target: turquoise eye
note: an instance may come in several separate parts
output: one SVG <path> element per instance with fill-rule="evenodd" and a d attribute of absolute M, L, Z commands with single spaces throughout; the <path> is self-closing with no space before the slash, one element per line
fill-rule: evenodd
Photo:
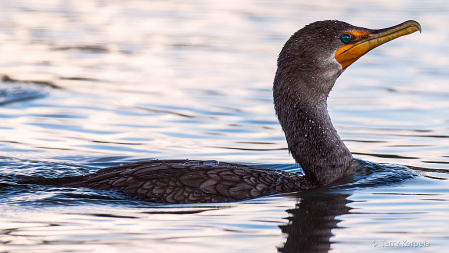
<path fill-rule="evenodd" d="M 341 41 L 346 44 L 350 42 L 351 40 L 351 36 L 347 34 L 343 34 L 341 37 Z"/>

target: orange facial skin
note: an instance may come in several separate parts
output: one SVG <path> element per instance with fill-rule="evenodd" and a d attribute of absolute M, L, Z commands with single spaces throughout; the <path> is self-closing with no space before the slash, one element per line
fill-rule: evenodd
<path fill-rule="evenodd" d="M 415 21 L 407 21 L 403 23 L 389 28 L 377 30 L 373 30 L 369 32 L 359 30 L 355 30 L 349 31 L 345 33 L 352 37 L 350 42 L 344 45 L 337 50 L 335 54 L 335 58 L 341 65 L 343 70 L 345 69 L 365 54 L 376 47 L 401 36 L 407 35 L 413 33 L 417 31 L 421 31 L 421 27 L 419 23 Z"/>

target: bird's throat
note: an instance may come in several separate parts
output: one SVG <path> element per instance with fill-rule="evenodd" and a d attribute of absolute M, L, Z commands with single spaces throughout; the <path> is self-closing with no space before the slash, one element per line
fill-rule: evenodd
<path fill-rule="evenodd" d="M 347 170 L 351 167 L 352 155 L 338 135 L 336 130 L 333 126 L 327 110 L 327 93 L 320 96 L 306 92 L 306 90 L 311 90 L 300 84 L 292 86 L 275 82 L 273 90 L 275 107 L 278 117 L 286 137 L 289 149 L 293 157 L 300 165 L 304 171 L 307 179 L 311 181 L 317 182 L 321 185 L 328 184 L 343 176 Z"/>

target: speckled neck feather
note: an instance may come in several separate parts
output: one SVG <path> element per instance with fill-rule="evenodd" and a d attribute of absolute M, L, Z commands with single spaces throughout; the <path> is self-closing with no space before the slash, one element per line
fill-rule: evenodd
<path fill-rule="evenodd" d="M 337 30 L 348 28 L 346 23 L 330 21 L 324 21 L 309 25 L 295 33 L 286 43 L 281 52 L 278 59 L 278 67 L 274 81 L 273 92 L 275 108 L 279 121 L 286 136 L 289 150 L 296 161 L 303 169 L 308 180 L 317 182 L 321 185 L 327 184 L 341 177 L 350 166 L 353 159 L 351 154 L 340 138 L 332 123 L 327 110 L 327 98 L 336 80 L 343 71 L 339 63 L 334 60 L 334 52 L 329 41 L 336 40 L 332 33 L 327 32 L 331 28 Z M 321 41 L 316 38 L 323 38 Z"/>

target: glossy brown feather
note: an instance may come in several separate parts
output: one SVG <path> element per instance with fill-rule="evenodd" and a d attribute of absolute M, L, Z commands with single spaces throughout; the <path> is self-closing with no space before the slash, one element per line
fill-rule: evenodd
<path fill-rule="evenodd" d="M 236 201 L 279 193 L 299 191 L 316 187 L 313 183 L 306 181 L 300 174 L 267 169 L 251 166 L 229 163 L 220 163 L 184 160 L 154 160 L 101 169 L 96 173 L 84 176 L 28 181 L 20 182 L 67 187 L 84 187 L 101 190 L 118 190 L 139 196 L 146 201 L 169 203 L 196 203 L 225 202 Z"/>

